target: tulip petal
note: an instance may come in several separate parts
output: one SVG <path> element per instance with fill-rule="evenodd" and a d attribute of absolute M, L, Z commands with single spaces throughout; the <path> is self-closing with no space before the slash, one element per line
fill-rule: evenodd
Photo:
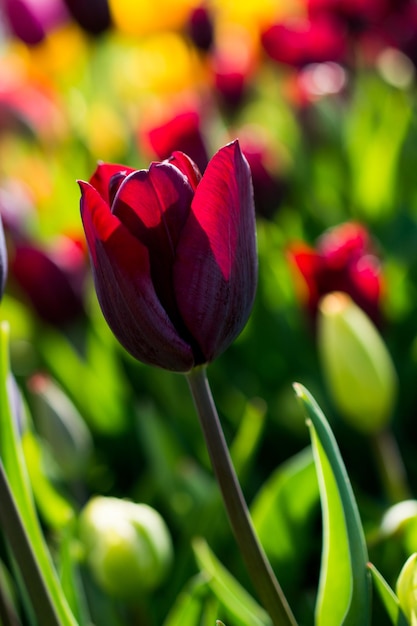
<path fill-rule="evenodd" d="M 201 173 L 198 167 L 194 161 L 184 153 L 180 151 L 175 151 L 172 155 L 167 161 L 178 168 L 188 179 L 194 191 L 201 179 Z"/>
<path fill-rule="evenodd" d="M 173 289 L 172 270 L 177 244 L 182 230 L 190 211 L 193 192 L 188 180 L 178 169 L 167 162 L 153 163 L 148 170 L 135 171 L 124 180 L 115 198 L 112 211 L 128 229 L 131 234 L 145 245 L 149 252 L 152 279 L 156 292 L 172 321 L 179 328 L 180 320 Z"/>
<path fill-rule="evenodd" d="M 110 205 L 112 201 L 110 194 L 110 183 L 113 176 L 123 174 L 126 176 L 135 170 L 133 169 L 122 165 L 99 162 L 96 169 L 89 182 L 100 194 L 105 201 Z"/>
<path fill-rule="evenodd" d="M 92 261 L 94 282 L 98 298 L 104 315 L 111 329 L 122 345 L 137 359 L 143 362 L 176 371 L 188 371 L 193 365 L 193 355 L 190 346 L 180 337 L 159 300 L 152 283 L 148 250 L 142 242 L 135 238 L 116 216 L 111 213 L 108 204 L 104 201 L 99 192 L 88 183 L 80 182 L 81 193 L 81 214 Z"/>
<path fill-rule="evenodd" d="M 190 214 L 180 239 L 174 269 L 174 284 L 179 310 L 189 330 L 198 343 L 208 362 L 223 351 L 240 332 L 248 319 L 255 295 L 257 275 L 255 216 L 252 185 L 249 167 L 236 140 L 218 151 L 210 162 L 196 190 Z"/>

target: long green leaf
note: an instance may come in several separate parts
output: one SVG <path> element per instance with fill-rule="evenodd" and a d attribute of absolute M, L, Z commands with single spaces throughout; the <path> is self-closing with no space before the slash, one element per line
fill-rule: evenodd
<path fill-rule="evenodd" d="M 77 626 L 77 622 L 72 614 L 61 587 L 41 530 L 35 507 L 22 448 L 9 398 L 9 387 L 10 375 L 8 342 L 9 338 L 9 327 L 6 322 L 2 322 L 0 328 L 0 449 L 7 476 L 34 553 L 39 565 L 39 569 L 52 598 L 56 612 L 63 626 Z"/>
<path fill-rule="evenodd" d="M 212 591 L 226 611 L 233 619 L 235 624 L 241 626 L 270 626 L 271 622 L 269 617 L 266 612 L 262 609 L 252 597 L 224 567 L 213 554 L 207 544 L 203 539 L 196 539 L 193 543 L 194 552 L 199 566 L 202 572 L 206 574 L 207 578 L 208 584 Z"/>
<path fill-rule="evenodd" d="M 368 557 L 363 530 L 356 502 L 348 476 L 334 436 L 324 415 L 314 399 L 302 385 L 295 383 L 294 388 L 307 413 L 318 477 L 321 497 L 323 517 L 323 543 L 319 593 L 316 608 L 316 626 L 370 626 L 371 589 L 369 572 L 367 568 Z"/>

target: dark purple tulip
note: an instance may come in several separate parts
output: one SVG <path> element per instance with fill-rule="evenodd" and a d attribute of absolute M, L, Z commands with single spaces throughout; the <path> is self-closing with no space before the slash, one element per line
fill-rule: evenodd
<path fill-rule="evenodd" d="M 140 361 L 173 371 L 186 372 L 195 366 L 209 362 L 224 351 L 242 330 L 250 314 L 256 290 L 257 266 L 254 206 L 250 169 L 236 140 L 219 150 L 210 161 L 203 176 L 191 159 L 181 152 L 175 152 L 168 160 L 151 163 L 149 170 L 137 170 L 106 164 L 99 165 L 90 182 L 81 182 L 81 213 L 92 263 L 93 275 L 98 298 L 104 315 L 111 329 L 125 349 Z"/>
<path fill-rule="evenodd" d="M 111 18 L 110 11 L 107 0 L 63 0 L 69 12 L 73 18 L 83 30 L 92 35 L 98 35 L 110 28 L 111 24 Z"/>
<path fill-rule="evenodd" d="M 206 6 L 202 5 L 192 11 L 189 18 L 188 28 L 190 37 L 197 48 L 204 51 L 208 51 L 212 47 L 214 38 L 214 29 L 212 16 Z"/>

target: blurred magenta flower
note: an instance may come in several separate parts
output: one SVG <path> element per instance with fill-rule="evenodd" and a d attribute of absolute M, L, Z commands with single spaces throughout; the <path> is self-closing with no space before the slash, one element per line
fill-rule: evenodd
<path fill-rule="evenodd" d="M 377 23 L 386 16 L 389 11 L 390 0 L 307 0 L 307 11 L 310 16 L 325 15 L 336 17 L 342 20 L 348 26 L 351 31 L 358 31 Z"/>
<path fill-rule="evenodd" d="M 316 17 L 282 21 L 266 28 L 262 34 L 262 44 L 267 54 L 276 62 L 299 68 L 311 63 L 320 63 L 328 61 L 340 62 L 345 59 L 347 52 L 347 45 L 346 30 L 342 22 L 327 15 L 320 15 Z"/>
<path fill-rule="evenodd" d="M 303 243 L 292 245 L 289 250 L 289 259 L 295 270 L 302 297 L 312 318 L 316 319 L 319 301 L 325 295 L 331 292 L 336 291 L 347 293 L 358 306 L 379 326 L 381 319 L 380 301 L 383 288 L 383 281 L 380 263 L 372 248 L 369 235 L 365 228 L 359 224 L 352 222 L 347 222 L 331 229 L 323 234 L 317 243 L 316 250 Z"/>
<path fill-rule="evenodd" d="M 39 317 L 45 322 L 59 327 L 63 327 L 75 321 L 82 316 L 84 309 L 83 303 L 84 283 L 86 272 L 86 259 L 84 251 L 78 242 L 68 237 L 61 236 L 57 240 L 53 248 L 48 249 L 24 239 L 11 243 L 10 274 L 11 286 L 18 290 L 19 294 L 28 302 Z"/>
<path fill-rule="evenodd" d="M 0 300 L 2 297 L 4 292 L 7 276 L 8 266 L 8 262 L 6 245 L 3 226 L 0 219 Z"/>
<path fill-rule="evenodd" d="M 9 29 L 11 34 L 18 38 L 28 45 L 35 45 L 40 43 L 45 37 L 49 30 L 59 25 L 67 20 L 68 16 L 65 6 L 62 0 L 0 0 L 0 7 L 5 17 L 6 25 Z"/>
<path fill-rule="evenodd" d="M 242 151 L 248 162 L 251 170 L 256 210 L 257 214 L 267 218 L 272 217 L 281 204 L 286 187 L 284 167 L 276 145 L 262 127 L 254 125 L 249 125 L 239 128 L 239 139 Z"/>
<path fill-rule="evenodd" d="M 88 183 L 81 181 L 81 213 L 92 263 L 93 275 L 98 298 L 104 315 L 110 327 L 124 348 L 140 361 L 174 371 L 187 372 L 195 366 L 209 362 L 225 350 L 242 330 L 249 316 L 254 299 L 257 279 L 257 260 L 253 192 L 249 167 L 237 140 L 220 149 L 211 159 L 203 176 L 191 159 L 181 152 L 175 152 L 168 160 L 151 163 L 149 170 L 135 170 L 118 165 L 100 164 Z"/>

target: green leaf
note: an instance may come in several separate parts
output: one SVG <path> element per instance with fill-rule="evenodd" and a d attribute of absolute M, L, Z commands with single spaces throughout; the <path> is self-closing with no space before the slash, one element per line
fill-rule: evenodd
<path fill-rule="evenodd" d="M 206 542 L 202 539 L 196 539 L 193 543 L 193 549 L 199 566 L 202 572 L 206 575 L 207 579 L 208 585 L 236 626 L 271 626 L 271 620 L 265 611 L 224 567 L 213 554 Z"/>
<path fill-rule="evenodd" d="M 302 571 L 310 543 L 310 530 L 313 519 L 312 513 L 319 501 L 319 490 L 311 448 L 307 448 L 280 466 L 264 484 L 258 493 L 251 507 L 251 516 L 259 538 L 274 569 L 279 572 L 280 581 L 296 582 L 297 576 Z"/>
<path fill-rule="evenodd" d="M 31 479 L 31 483 L 36 502 L 42 514 L 44 520 L 51 526 L 56 529 L 62 528 L 68 525 L 75 517 L 74 509 L 71 505 L 55 488 L 45 475 L 42 466 L 42 450 L 40 444 L 35 435 L 32 431 L 28 430 L 22 435 L 21 440 L 26 462 Z"/>
<path fill-rule="evenodd" d="M 43 578 L 51 596 L 57 614 L 63 626 L 77 626 L 76 622 L 64 595 L 41 529 L 34 504 L 28 473 L 24 458 L 21 442 L 9 398 L 11 374 L 10 374 L 8 342 L 9 338 L 9 325 L 3 321 L 0 326 L 0 452 L 8 479 L 20 514 L 40 569 L 40 574 Z"/>
<path fill-rule="evenodd" d="M 199 574 L 191 580 L 184 590 L 179 595 L 169 614 L 164 622 L 163 626 L 200 626 L 201 618 L 205 601 L 209 592 L 207 581 L 205 575 Z"/>
<path fill-rule="evenodd" d="M 367 566 L 368 558 L 363 530 L 356 502 L 347 473 L 334 436 L 324 415 L 314 399 L 302 385 L 295 384 L 294 388 L 307 413 L 321 496 L 323 520 L 323 543 L 319 590 L 316 608 L 316 626 L 369 626 L 371 598 L 370 576 Z"/>
<path fill-rule="evenodd" d="M 371 573 L 374 584 L 377 591 L 391 621 L 394 626 L 407 626 L 407 621 L 400 609 L 399 601 L 396 595 L 382 575 L 372 563 L 368 563 L 368 568 Z"/>

